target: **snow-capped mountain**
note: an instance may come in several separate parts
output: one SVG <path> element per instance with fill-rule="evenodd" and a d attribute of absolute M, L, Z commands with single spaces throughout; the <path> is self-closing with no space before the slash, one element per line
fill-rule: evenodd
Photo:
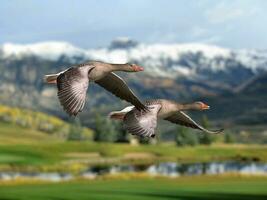
<path fill-rule="evenodd" d="M 256 73 L 263 70 L 267 70 L 267 50 L 232 50 L 211 45 L 201 44 L 139 44 L 136 42 L 123 37 L 112 42 L 110 47 L 94 49 L 84 49 L 76 47 L 69 43 L 63 42 L 44 42 L 24 45 L 8 43 L 1 45 L 0 50 L 4 58 L 14 57 L 18 58 L 22 58 L 26 56 L 34 56 L 49 60 L 55 61 L 63 56 L 68 58 L 72 63 L 77 62 L 78 57 L 81 61 L 88 60 L 98 60 L 116 63 L 137 62 L 146 68 L 150 75 L 161 77 L 200 76 L 210 75 L 211 73 L 226 72 L 243 69 L 248 70 L 252 73 Z"/>
<path fill-rule="evenodd" d="M 44 84 L 42 78 L 44 74 L 53 73 L 75 64 L 90 60 L 98 60 L 115 63 L 136 63 L 144 67 L 145 71 L 141 73 L 125 73 L 121 74 L 129 86 L 141 99 L 158 98 L 164 98 L 175 99 L 182 102 L 186 101 L 201 100 L 217 108 L 208 112 L 212 119 L 229 118 L 229 121 L 234 121 L 232 114 L 239 117 L 240 123 L 254 115 L 255 123 L 262 123 L 265 119 L 267 102 L 266 90 L 267 74 L 267 50 L 235 50 L 204 44 L 143 44 L 124 38 L 119 38 L 106 47 L 94 49 L 83 49 L 68 43 L 55 41 L 32 44 L 15 44 L 7 43 L 0 46 L 0 103 L 16 106 L 20 106 L 43 111 L 65 117 L 57 100 L 56 87 Z M 103 109 L 102 113 L 107 113 L 112 110 L 121 108 L 122 102 L 105 91 L 92 84 L 89 90 L 89 96 L 86 111 L 82 113 L 82 117 L 89 125 L 95 107 Z M 260 106 L 256 110 L 255 105 Z M 253 111 L 251 115 L 246 114 Z M 244 111 L 244 107 L 249 108 Z"/>

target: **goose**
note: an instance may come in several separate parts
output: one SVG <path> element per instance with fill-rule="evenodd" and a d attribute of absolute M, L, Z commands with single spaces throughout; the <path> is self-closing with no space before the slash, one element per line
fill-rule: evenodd
<path fill-rule="evenodd" d="M 86 63 L 75 65 L 67 69 L 56 74 L 50 74 L 44 76 L 44 82 L 52 84 L 57 84 L 58 93 L 57 93 L 60 103 L 65 111 L 71 116 L 76 115 L 83 110 L 85 103 L 86 97 L 86 93 L 90 82 L 94 82 L 101 86 L 121 99 L 125 100 L 134 105 L 137 110 L 141 110 L 145 111 L 146 107 L 138 98 L 133 92 L 127 85 L 124 80 L 114 73 L 113 72 L 117 71 L 132 72 L 136 72 L 143 71 L 144 68 L 135 64 L 114 64 L 97 61 L 91 61 Z"/>
<path fill-rule="evenodd" d="M 157 126 L 157 121 L 159 117 L 170 122 L 180 125 L 200 130 L 207 133 L 215 134 L 222 133 L 223 129 L 212 131 L 208 130 L 201 126 L 192 119 L 186 114 L 182 111 L 191 110 L 205 110 L 210 108 L 208 105 L 202 102 L 197 102 L 186 104 L 177 103 L 173 101 L 164 99 L 157 99 L 155 100 L 147 100 L 145 103 L 149 112 L 145 112 L 137 110 L 134 106 L 129 106 L 120 111 L 115 111 L 110 113 L 109 116 L 112 119 L 118 120 L 122 120 L 124 126 L 127 131 L 134 135 L 137 135 L 143 137 L 155 137 L 155 130 Z"/>

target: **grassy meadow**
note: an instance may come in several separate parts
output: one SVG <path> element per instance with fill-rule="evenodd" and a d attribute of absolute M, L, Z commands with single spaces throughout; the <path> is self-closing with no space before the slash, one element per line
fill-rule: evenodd
<path fill-rule="evenodd" d="M 0 199 L 11 200 L 25 200 L 32 199 L 39 200 L 48 199 L 73 200 L 80 199 L 78 200 L 92 199 L 96 200 L 113 199 L 122 199 L 135 200 L 140 199 L 144 200 L 157 199 L 173 199 L 196 200 L 216 200 L 227 199 L 250 200 L 262 200 L 267 198 L 267 192 L 266 188 L 267 182 L 267 178 L 263 177 L 215 176 L 198 176 L 196 177 L 183 177 L 175 179 L 169 179 L 157 178 L 159 179 L 149 178 L 136 179 L 130 180 L 124 179 L 84 181 L 84 180 L 60 183 L 38 183 L 34 184 L 30 183 L 24 184 L 12 184 L 0 185 Z"/>
<path fill-rule="evenodd" d="M 79 163 L 81 168 L 83 165 L 94 164 L 117 163 L 150 163 L 158 161 L 201 162 L 219 160 L 262 161 L 267 161 L 267 146 L 263 145 L 250 145 L 234 144 L 230 145 L 220 144 L 215 144 L 208 146 L 201 145 L 193 147 L 178 147 L 171 143 L 161 143 L 153 145 L 135 145 L 112 143 L 97 143 L 90 141 L 66 141 L 59 137 L 53 134 L 48 134 L 38 130 L 30 129 L 18 126 L 13 124 L 0 122 L 0 169 L 24 169 L 28 167 L 32 169 L 59 170 L 71 170 L 73 164 Z"/>
<path fill-rule="evenodd" d="M 131 164 L 149 164 L 161 161 L 174 161 L 187 163 L 231 160 L 244 161 L 267 162 L 267 146 L 252 144 L 231 144 L 215 143 L 211 145 L 197 145 L 193 147 L 177 147 L 174 142 L 160 142 L 156 144 L 142 145 L 132 145 L 125 143 L 94 142 L 90 139 L 79 141 L 68 141 L 65 134 L 70 129 L 70 124 L 55 118 L 38 113 L 11 109 L 0 107 L 4 113 L 0 121 L 0 172 L 67 172 L 75 174 L 87 169 L 89 165 L 102 165 L 126 163 Z M 114 175 L 110 174 L 102 175 L 93 180 L 86 180 L 78 176 L 74 180 L 54 183 L 42 181 L 35 179 L 19 178 L 7 181 L 0 179 L 0 200 L 24 200 L 33 199 L 37 200 L 52 199 L 71 200 L 82 199 L 126 199 L 130 200 L 141 199 L 175 199 L 196 200 L 229 199 L 251 200 L 267 198 L 267 176 L 242 176 L 237 174 L 192 176 L 184 176 L 173 178 L 153 177 L 143 173 L 135 173 L 122 173 Z M 92 138 L 92 130 L 83 127 L 83 132 L 88 138 Z M 40 126 L 45 121 L 46 126 Z"/>
<path fill-rule="evenodd" d="M 174 142 L 160 142 L 156 144 L 144 145 L 131 145 L 127 143 L 92 142 L 93 130 L 83 127 L 80 128 L 83 136 L 83 140 L 79 141 L 68 140 L 68 134 L 73 125 L 53 116 L 25 109 L 16 108 L 0 105 L 0 169 L 11 167 L 19 168 L 27 166 L 38 167 L 48 166 L 57 168 L 64 164 L 64 170 L 67 163 L 81 163 L 90 164 L 128 162 L 129 163 L 149 163 L 157 161 L 203 162 L 218 160 L 259 161 L 267 161 L 267 145 L 255 145 L 214 143 L 211 145 L 204 145 L 177 147 Z"/>

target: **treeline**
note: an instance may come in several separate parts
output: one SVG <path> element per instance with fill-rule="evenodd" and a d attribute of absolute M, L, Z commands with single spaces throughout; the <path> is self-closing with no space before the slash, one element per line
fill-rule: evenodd
<path fill-rule="evenodd" d="M 128 143 L 137 143 L 148 144 L 157 142 L 161 142 L 160 134 L 154 139 L 135 137 L 128 133 L 123 127 L 122 123 L 117 121 L 113 121 L 97 113 L 94 118 L 94 131 L 88 128 L 83 127 L 78 117 L 73 119 L 68 123 L 56 117 L 39 112 L 31 111 L 26 109 L 16 108 L 0 105 L 0 122 L 8 122 L 23 127 L 41 131 L 47 134 L 54 134 L 67 140 L 92 140 L 96 142 Z M 236 141 L 233 135 L 227 132 L 218 136 L 197 131 L 186 127 L 178 126 L 175 132 L 175 141 L 178 146 L 192 146 L 200 144 L 209 145 L 215 142 L 219 142 L 232 143 Z M 204 116 L 201 121 L 201 125 L 206 128 L 210 128 L 210 124 L 206 116 Z"/>
<path fill-rule="evenodd" d="M 95 121 L 93 129 L 94 129 L 92 140 L 96 142 L 100 142 L 121 143 L 140 143 L 147 144 L 151 143 L 152 140 L 148 138 L 142 138 L 133 136 L 124 129 L 123 126 L 122 122 L 118 121 L 110 120 L 110 119 L 99 114 L 96 114 L 95 117 L 94 121 Z M 83 140 L 80 127 L 81 127 L 81 124 L 78 117 L 76 119 L 72 121 L 72 124 L 69 135 L 69 140 Z"/>
<path fill-rule="evenodd" d="M 230 133 L 226 131 L 223 134 L 217 135 L 201 132 L 195 133 L 197 132 L 192 130 L 192 129 L 181 126 L 180 125 L 177 129 L 175 137 L 175 141 L 177 146 L 194 146 L 200 144 L 205 145 L 209 145 L 213 143 L 214 142 L 234 143 L 236 140 L 233 134 Z M 208 129 L 210 128 L 210 124 L 207 117 L 203 116 L 201 120 L 201 124 L 204 128 Z"/>
<path fill-rule="evenodd" d="M 93 138 L 94 142 L 103 142 L 122 143 L 139 142 L 137 143 L 147 144 L 154 143 L 161 140 L 159 133 L 156 139 L 141 138 L 133 136 L 126 131 L 123 127 L 122 122 L 114 121 L 107 118 L 99 114 L 95 114 L 95 122 Z M 216 135 L 205 133 L 181 126 L 178 126 L 175 132 L 175 141 L 178 146 L 192 146 L 200 144 L 205 145 L 209 145 L 214 142 L 227 143 L 232 143 L 236 140 L 233 135 L 228 132 L 226 132 L 223 134 Z M 75 126 L 71 132 L 71 137 L 68 139 L 75 140 L 82 140 L 79 130 L 80 123 L 77 118 L 74 125 Z M 206 128 L 210 128 L 210 123 L 205 115 L 201 121 L 201 125 Z"/>
<path fill-rule="evenodd" d="M 97 114 L 96 113 L 95 119 L 95 123 L 94 130 L 92 138 L 93 141 L 98 142 L 111 142 L 128 143 L 130 142 L 130 138 L 131 136 L 124 130 L 122 125 L 121 123 L 112 121 L 106 117 L 102 117 L 101 115 Z M 72 123 L 69 134 L 69 140 L 84 140 L 82 133 L 81 124 L 79 118 L 75 118 L 72 122 Z"/>

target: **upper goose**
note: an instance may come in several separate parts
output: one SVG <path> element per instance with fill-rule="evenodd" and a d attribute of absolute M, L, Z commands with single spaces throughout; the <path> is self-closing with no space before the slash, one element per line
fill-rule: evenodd
<path fill-rule="evenodd" d="M 112 72 L 116 71 L 135 72 L 143 71 L 143 68 L 135 64 L 113 64 L 96 61 L 92 61 L 86 63 L 73 66 L 64 71 L 60 72 L 56 74 L 45 75 L 44 78 L 45 82 L 50 83 L 57 84 L 58 92 L 58 97 L 61 104 L 66 112 L 70 115 L 76 116 L 79 112 L 81 112 L 84 106 L 86 98 L 86 94 L 89 82 L 94 82 L 112 93 L 118 97 L 127 101 L 134 105 L 138 110 L 146 110 L 146 107 L 137 97 L 121 78 L 117 75 Z"/>
<path fill-rule="evenodd" d="M 141 112 L 137 110 L 134 106 L 130 106 L 120 111 L 110 112 L 109 117 L 113 119 L 123 120 L 124 125 L 127 130 L 134 135 L 137 135 L 147 137 L 155 137 L 155 129 L 157 125 L 157 121 L 158 117 L 176 124 L 189 127 L 203 131 L 209 133 L 217 134 L 223 131 L 223 129 L 212 131 L 206 129 L 201 126 L 194 121 L 187 115 L 181 111 L 188 110 L 202 110 L 209 109 L 209 106 L 201 102 L 197 102 L 189 104 L 180 104 L 169 100 L 161 99 L 156 100 L 148 100 L 145 104 L 150 112 Z"/>

